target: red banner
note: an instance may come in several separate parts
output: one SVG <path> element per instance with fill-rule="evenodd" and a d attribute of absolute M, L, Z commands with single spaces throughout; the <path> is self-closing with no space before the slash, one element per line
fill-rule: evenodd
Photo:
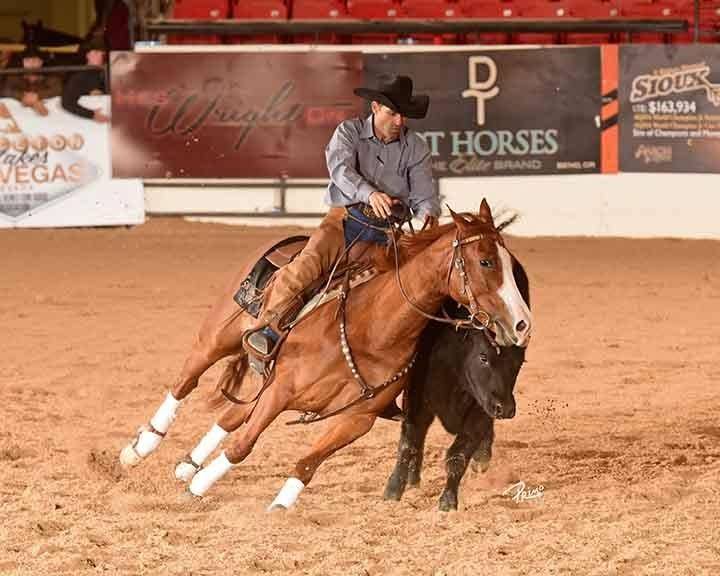
<path fill-rule="evenodd" d="M 324 150 L 337 124 L 343 120 L 363 113 L 363 101 L 351 92 L 363 82 L 363 59 L 361 53 L 194 53 L 160 54 L 114 52 L 111 59 L 112 113 L 112 160 L 114 177 L 169 178 L 318 178 L 327 177 Z"/>

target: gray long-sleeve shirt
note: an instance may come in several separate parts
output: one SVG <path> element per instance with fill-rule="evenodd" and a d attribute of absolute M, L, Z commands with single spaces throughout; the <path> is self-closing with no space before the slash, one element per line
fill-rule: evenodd
<path fill-rule="evenodd" d="M 345 206 L 359 202 L 367 203 L 371 193 L 377 190 L 402 200 L 409 205 L 415 217 L 440 216 L 439 200 L 432 179 L 430 151 L 424 140 L 416 133 L 406 127 L 402 129 L 398 139 L 386 144 L 374 135 L 373 115 L 365 119 L 357 118 L 344 121 L 337 128 L 325 150 L 330 182 L 324 201 L 331 206 Z"/>

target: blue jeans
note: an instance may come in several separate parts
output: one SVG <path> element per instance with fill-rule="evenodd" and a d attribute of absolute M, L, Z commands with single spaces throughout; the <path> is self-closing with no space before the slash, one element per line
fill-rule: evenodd
<path fill-rule="evenodd" d="M 344 222 L 344 231 L 345 245 L 347 246 L 355 240 L 359 236 L 358 241 L 364 241 L 384 245 L 389 241 L 386 232 L 362 225 L 368 223 L 375 227 L 380 226 L 387 227 L 382 220 L 378 220 L 370 219 L 357 208 L 358 207 L 348 207 L 348 212 L 353 218 L 347 217 Z"/>

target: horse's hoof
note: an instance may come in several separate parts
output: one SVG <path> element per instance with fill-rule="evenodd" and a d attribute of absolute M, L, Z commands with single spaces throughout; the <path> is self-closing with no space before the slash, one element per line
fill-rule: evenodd
<path fill-rule="evenodd" d="M 131 443 L 125 446 L 121 451 L 119 459 L 121 464 L 125 467 L 133 467 L 138 465 L 142 460 L 140 456 L 134 448 L 134 444 Z"/>
<path fill-rule="evenodd" d="M 284 505 L 278 503 L 274 503 L 267 507 L 266 511 L 267 513 L 280 512 L 284 512 L 288 510 Z"/>
<path fill-rule="evenodd" d="M 458 504 L 456 496 L 448 492 L 443 492 L 439 500 L 438 509 L 441 511 L 446 512 L 453 511 L 457 510 Z"/>
<path fill-rule="evenodd" d="M 181 495 L 181 500 L 185 502 L 200 502 L 203 498 L 203 496 L 197 495 L 191 492 L 188 486 Z"/>
<path fill-rule="evenodd" d="M 387 501 L 400 501 L 403 493 L 403 487 L 398 486 L 399 482 L 396 482 L 391 478 L 388 482 L 384 491 L 383 499 Z"/>
<path fill-rule="evenodd" d="M 196 473 L 198 472 L 199 468 L 194 466 L 191 462 L 181 461 L 176 465 L 175 471 L 175 475 L 176 479 L 183 482 L 188 483 L 192 480 Z"/>
<path fill-rule="evenodd" d="M 401 499 L 402 494 L 399 492 L 392 491 L 386 490 L 383 495 L 383 499 L 386 501 L 400 501 Z"/>

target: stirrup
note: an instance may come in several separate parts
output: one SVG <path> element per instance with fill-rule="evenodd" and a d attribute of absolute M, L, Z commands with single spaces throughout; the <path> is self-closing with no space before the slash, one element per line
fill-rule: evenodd
<path fill-rule="evenodd" d="M 281 343 L 284 339 L 285 334 L 280 335 L 268 325 L 260 328 L 248 331 L 243 335 L 242 342 L 243 348 L 248 354 L 248 363 L 252 369 L 260 375 L 265 376 L 271 363 L 276 355 Z"/>

